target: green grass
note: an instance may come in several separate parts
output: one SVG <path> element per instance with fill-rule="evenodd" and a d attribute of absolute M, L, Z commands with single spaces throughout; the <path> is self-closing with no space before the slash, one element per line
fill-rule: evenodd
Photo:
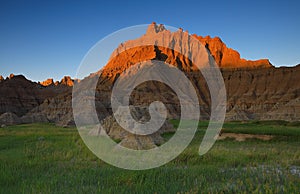
<path fill-rule="evenodd" d="M 297 137 L 299 136 L 299 132 L 300 126 L 299 122 L 292 122 L 290 123 L 286 121 L 254 121 L 250 122 L 229 122 L 224 124 L 222 132 L 227 132 L 239 133 L 258 134 L 271 135 L 282 136 L 288 136 Z"/>
<path fill-rule="evenodd" d="M 272 140 L 266 141 L 251 139 L 243 142 L 239 142 L 229 139 L 218 141 L 208 153 L 202 156 L 198 155 L 199 146 L 206 129 L 208 122 L 200 122 L 195 137 L 187 149 L 179 156 L 169 163 L 159 168 L 143 171 L 130 171 L 117 168 L 106 164 L 91 153 L 86 147 L 78 134 L 76 128 L 64 128 L 55 126 L 51 124 L 32 124 L 12 126 L 0 128 L 0 193 L 137 193 L 253 193 L 300 193 L 300 175 L 290 172 L 297 167 L 300 173 L 300 128 L 299 123 L 291 123 L 279 121 L 254 121 L 252 122 L 229 122 L 224 124 L 223 131 L 227 132 L 259 134 L 270 134 L 276 136 Z M 170 138 L 173 134 L 165 134 L 166 139 Z M 172 121 L 174 125 L 178 125 L 178 121 Z"/>

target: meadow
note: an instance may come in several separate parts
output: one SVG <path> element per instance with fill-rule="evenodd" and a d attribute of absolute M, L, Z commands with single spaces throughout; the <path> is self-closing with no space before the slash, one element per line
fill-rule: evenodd
<path fill-rule="evenodd" d="M 300 193 L 300 122 L 293 123 L 281 121 L 252 121 L 250 122 L 228 122 L 224 124 L 223 132 L 253 134 L 262 134 L 273 135 L 272 139 L 267 141 L 255 139 L 248 139 L 242 143 L 230 138 L 217 141 L 209 152 L 202 156 L 198 156 L 198 149 L 208 123 L 200 122 L 194 139 L 185 151 L 170 163 L 155 169 L 140 171 L 131 171 L 117 168 L 105 163 L 92 154 L 84 144 L 79 135 L 76 128 L 64 128 L 49 124 L 42 123 L 8 126 L 0 129 L 0 193 Z M 178 125 L 178 121 L 172 121 L 174 125 Z M 173 134 L 166 134 L 166 138 Z"/>

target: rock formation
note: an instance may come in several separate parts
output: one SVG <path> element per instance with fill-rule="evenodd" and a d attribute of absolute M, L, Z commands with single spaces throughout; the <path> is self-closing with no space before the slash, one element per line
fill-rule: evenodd
<path fill-rule="evenodd" d="M 74 119 L 73 119 L 71 98 L 72 96 L 71 91 L 70 91 L 63 93 L 59 94 L 52 98 L 45 99 L 44 102 L 35 108 L 31 110 L 25 115 L 22 118 L 23 121 L 30 121 L 30 119 L 34 120 L 35 118 L 35 122 L 44 122 L 46 121 L 55 123 L 58 125 L 63 126 L 67 126 L 74 125 Z"/>
<path fill-rule="evenodd" d="M 72 80 L 70 76 L 64 76 L 64 77 L 60 82 L 60 84 L 68 86 L 73 86 L 74 82 L 74 80 Z"/>
<path fill-rule="evenodd" d="M 14 77 L 15 75 L 11 73 L 8 78 L 9 79 L 15 78 Z"/>
<path fill-rule="evenodd" d="M 40 82 L 38 82 L 40 85 L 48 87 L 46 86 L 56 85 L 54 86 L 60 85 L 73 86 L 74 82 L 74 80 L 69 76 L 64 76 L 59 83 L 58 81 L 54 82 L 53 78 L 50 78 L 44 81 Z"/>
<path fill-rule="evenodd" d="M 72 88 L 66 85 L 62 85 L 54 87 L 44 87 L 37 83 L 27 80 L 24 76 L 20 75 L 15 75 L 11 74 L 8 78 L 0 82 L 0 115 L 4 113 L 10 113 L 14 114 L 22 120 L 21 117 L 25 116 L 29 112 L 33 109 L 38 107 L 47 99 L 51 99 L 54 97 L 67 92 L 70 94 Z M 25 117 L 25 122 L 35 121 L 36 122 L 43 122 L 48 120 L 41 116 L 30 118 L 29 116 Z M 6 124 L 5 122 L 0 119 L 0 123 Z"/>
<path fill-rule="evenodd" d="M 206 46 L 221 68 L 227 90 L 228 104 L 227 108 L 228 112 L 226 120 L 272 119 L 293 120 L 299 120 L 299 105 L 298 101 L 300 84 L 297 80 L 299 76 L 299 66 L 292 68 L 274 68 L 268 60 L 249 61 L 241 58 L 238 52 L 229 48 L 218 38 L 204 37 L 193 35 L 195 37 Z M 115 51 L 110 61 L 103 69 L 100 79 L 101 84 L 98 89 L 103 91 L 105 85 L 109 89 L 121 73 L 138 62 L 154 59 L 164 61 L 181 69 L 189 78 L 197 89 L 201 111 L 201 119 L 209 119 L 210 96 L 205 81 L 200 73 L 188 59 L 178 53 L 164 48 L 153 46 L 144 46 L 126 49 L 137 43 L 147 42 L 148 38 L 157 37 L 157 41 L 168 41 L 173 44 L 177 44 L 182 50 L 188 50 L 189 48 L 181 48 L 181 42 L 185 36 L 182 30 L 172 33 L 168 31 L 160 25 L 151 24 L 148 29 L 145 35 L 135 40 L 131 40 L 121 44 Z M 150 81 L 137 87 L 131 96 L 131 103 L 138 105 L 145 105 L 155 100 L 161 100 L 168 106 L 170 116 L 174 118 L 179 118 L 178 102 L 170 89 L 163 84 Z M 101 99 L 106 102 L 111 99 Z M 127 52 L 122 52 L 125 48 Z"/>
<path fill-rule="evenodd" d="M 113 116 L 109 116 L 107 117 L 101 121 L 102 125 L 102 128 L 106 130 L 106 134 L 110 136 L 113 139 L 120 141 L 120 145 L 127 148 L 139 150 L 144 149 L 151 149 L 155 147 L 164 143 L 164 139 L 161 136 L 161 134 L 166 133 L 174 132 L 176 131 L 172 125 L 171 125 L 167 119 L 160 129 L 156 132 L 149 135 L 139 135 L 133 134 L 127 131 L 120 126 L 117 122 Z M 130 108 L 132 112 L 132 115 L 135 120 L 140 122 L 144 122 L 150 120 L 150 116 L 146 110 L 146 108 L 141 107 L 137 107 L 131 106 Z"/>
<path fill-rule="evenodd" d="M 0 124 L 3 125 L 3 124 L 7 125 L 20 124 L 21 122 L 21 120 L 16 114 L 9 112 L 5 113 L 4 113 L 0 115 L 0 119 L 1 123 Z"/>
<path fill-rule="evenodd" d="M 299 80 L 300 66 L 274 68 L 267 59 L 252 61 L 241 59 L 238 52 L 227 47 L 220 38 L 205 37 L 193 35 L 208 49 L 221 69 L 227 92 L 227 120 L 247 120 L 251 119 L 284 120 L 300 121 L 300 84 Z M 100 75 L 96 90 L 96 102 L 89 102 L 96 105 L 99 120 L 109 119 L 112 112 L 110 102 L 111 90 L 115 82 L 121 73 L 138 62 L 149 60 L 159 60 L 170 64 L 181 69 L 191 81 L 197 92 L 201 109 L 201 119 L 210 119 L 210 94 L 204 79 L 198 69 L 192 64 L 190 60 L 175 51 L 157 46 L 142 46 L 122 51 L 137 42 L 142 43 L 153 37 L 159 41 L 163 41 L 167 44 L 175 44 L 182 50 L 189 51 L 190 48 L 183 48 L 181 43 L 186 40 L 187 33 L 180 29 L 176 32 L 171 32 L 165 29 L 163 25 L 152 23 L 145 34 L 139 38 L 122 43 L 114 52 L 108 64 L 100 71 L 87 77 L 79 82 L 81 86 L 79 91 L 89 95 L 78 100 L 85 102 L 94 94 L 86 87 L 96 81 L 96 75 Z M 31 82 L 20 76 L 13 76 L 10 78 L 0 82 L 0 114 L 11 112 L 15 114 L 25 122 L 47 121 L 62 125 L 74 125 L 72 110 L 72 96 L 71 87 L 75 82 L 69 77 L 65 77 L 59 82 L 54 83 L 50 80 L 39 84 Z M 164 84 L 150 81 L 136 87 L 130 98 L 131 105 L 142 107 L 146 107 L 155 100 L 163 101 L 168 110 L 168 118 L 180 118 L 180 111 L 179 102 L 174 91 Z M 83 116 L 86 107 L 81 107 Z M 134 146 L 140 147 L 135 140 Z M 124 140 L 123 144 L 131 144 Z M 128 139 L 138 139 L 132 136 Z"/>
<path fill-rule="evenodd" d="M 300 70 L 300 65 L 294 67 L 269 68 L 246 70 L 223 70 L 223 75 L 227 92 L 227 112 L 226 120 L 249 120 L 253 119 L 260 120 L 284 120 L 295 121 L 300 120 L 300 84 L 299 80 Z"/>
<path fill-rule="evenodd" d="M 212 38 L 209 36 L 204 37 L 195 35 L 192 35 L 196 38 L 208 49 L 214 58 L 217 64 L 222 68 L 267 68 L 272 67 L 272 66 L 268 59 L 263 59 L 255 61 L 246 60 L 240 58 L 240 54 L 236 51 L 226 46 L 219 37 L 216 37 Z"/>
<path fill-rule="evenodd" d="M 44 81 L 38 83 L 41 84 L 43 86 L 55 85 L 54 84 L 54 82 L 52 78 L 50 78 Z"/>

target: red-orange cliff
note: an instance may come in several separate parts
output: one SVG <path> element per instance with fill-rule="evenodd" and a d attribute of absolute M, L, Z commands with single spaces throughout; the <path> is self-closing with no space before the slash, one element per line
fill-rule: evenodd
<path fill-rule="evenodd" d="M 210 52 L 214 58 L 217 64 L 222 68 L 267 68 L 272 67 L 272 65 L 269 61 L 268 59 L 262 59 L 253 61 L 244 59 L 241 58 L 239 52 L 237 52 L 237 51 L 227 47 L 219 37 L 216 37 L 212 38 L 209 36 L 201 37 L 203 36 L 198 36 L 194 34 L 193 36 L 197 38 Z"/>
<path fill-rule="evenodd" d="M 162 60 L 173 65 L 178 66 L 178 61 L 182 65 L 181 70 L 188 71 L 198 70 L 182 54 L 167 48 L 153 45 L 147 45 L 149 43 L 158 42 L 163 45 L 173 45 L 170 47 L 176 47 L 183 51 L 193 55 L 196 48 L 192 48 L 192 42 L 188 36 L 188 33 L 183 31 L 181 28 L 176 32 L 172 32 L 166 29 L 162 24 L 158 25 L 152 22 L 149 26 L 145 34 L 139 38 L 127 41 L 119 45 L 119 46 L 113 53 L 109 62 L 104 69 L 104 73 L 111 74 L 120 73 L 130 66 L 138 62 L 155 59 Z M 191 35 L 202 43 L 208 50 L 215 60 L 218 66 L 223 69 L 236 69 L 245 68 L 249 69 L 258 68 L 269 68 L 273 67 L 267 58 L 253 61 L 244 59 L 242 59 L 237 51 L 227 47 L 219 37 L 212 38 L 209 36 L 204 37 L 195 35 Z M 148 46 L 143 46 L 135 47 L 135 45 L 146 45 Z"/>

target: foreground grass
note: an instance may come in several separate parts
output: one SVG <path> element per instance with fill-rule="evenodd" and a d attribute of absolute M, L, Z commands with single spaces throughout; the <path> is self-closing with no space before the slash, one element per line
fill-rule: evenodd
<path fill-rule="evenodd" d="M 268 134 L 276 136 L 271 140 L 265 141 L 252 139 L 244 142 L 237 142 L 230 139 L 218 141 L 208 153 L 200 157 L 197 152 L 208 122 L 199 122 L 199 128 L 194 139 L 188 148 L 179 156 L 170 163 L 159 168 L 143 171 L 129 171 L 113 167 L 96 158 L 84 145 L 75 128 L 63 128 L 48 124 L 35 124 L 12 126 L 0 129 L 0 193 L 85 193 L 89 192 L 108 193 L 226 193 L 247 193 L 251 192 L 264 193 L 300 193 L 300 127 L 298 123 L 290 123 L 273 121 L 275 122 L 231 122 L 224 125 L 223 131 L 228 132 L 259 134 Z M 178 125 L 177 121 L 173 121 L 173 125 Z"/>

